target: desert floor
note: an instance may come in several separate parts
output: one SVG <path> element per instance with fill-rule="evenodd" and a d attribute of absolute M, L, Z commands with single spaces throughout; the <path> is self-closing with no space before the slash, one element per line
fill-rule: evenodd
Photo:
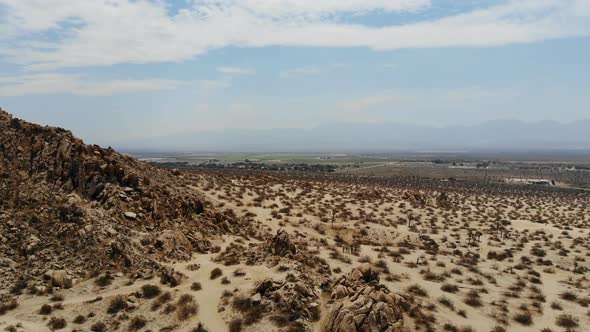
<path fill-rule="evenodd" d="M 249 220 L 270 238 L 281 230 L 288 234 L 299 251 L 311 259 L 328 265 L 331 280 L 335 280 L 361 265 L 369 265 L 380 274 L 379 282 L 391 291 L 411 298 L 414 306 L 420 306 L 420 315 L 404 312 L 403 330 L 412 331 L 590 331 L 590 197 L 588 193 L 517 186 L 458 184 L 439 181 L 395 180 L 349 176 L 292 175 L 288 174 L 203 172 L 185 175 L 191 184 L 185 190 L 200 190 L 215 207 L 234 210 L 238 216 Z M 102 331 L 112 330 L 191 331 L 195 330 L 228 331 L 232 322 L 242 319 L 242 331 L 298 330 L 288 324 L 281 327 L 271 319 L 273 312 L 249 319 L 234 299 L 240 296 L 252 296 L 252 292 L 262 281 L 270 279 L 280 281 L 291 277 L 302 279 L 308 274 L 313 279 L 318 274 L 312 267 L 306 274 L 305 265 L 299 265 L 295 272 L 296 258 L 262 259 L 247 263 L 253 249 L 263 248 L 268 239 L 250 237 L 220 236 L 211 240 L 215 247 L 206 254 L 194 253 L 190 261 L 167 261 L 161 262 L 183 275 L 182 282 L 175 286 L 161 284 L 157 276 L 133 279 L 120 272 L 77 282 L 74 286 L 45 296 L 21 295 L 17 308 L 0 317 L 0 329 L 19 331 L 50 331 L 52 317 L 66 319 L 64 330 Z M 318 296 L 310 296 L 321 313 L 304 327 L 320 331 L 335 306 L 334 295 L 322 293 L 318 282 L 313 290 Z M 125 303 L 114 314 L 110 311 L 118 299 Z M 213 269 L 220 269 L 220 276 L 213 278 Z"/>

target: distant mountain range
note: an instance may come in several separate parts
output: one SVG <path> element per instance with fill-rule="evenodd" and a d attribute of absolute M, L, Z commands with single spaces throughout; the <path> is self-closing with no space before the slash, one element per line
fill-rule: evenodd
<path fill-rule="evenodd" d="M 118 148 L 129 151 L 245 152 L 384 152 L 407 151 L 462 151 L 466 152 L 489 151 L 499 152 L 506 151 L 590 151 L 590 119 L 564 124 L 552 121 L 544 121 L 531 123 L 513 120 L 495 120 L 472 126 L 457 126 L 437 127 L 386 123 L 382 124 L 337 123 L 323 125 L 310 129 L 284 129 L 254 130 L 234 129 L 191 132 L 140 140 L 120 142 L 114 145 Z"/>

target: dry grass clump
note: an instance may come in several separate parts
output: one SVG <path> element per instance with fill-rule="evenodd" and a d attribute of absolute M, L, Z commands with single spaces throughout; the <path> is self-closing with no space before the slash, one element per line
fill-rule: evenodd
<path fill-rule="evenodd" d="M 184 294 L 177 300 L 177 317 L 179 321 L 184 321 L 196 315 L 198 311 L 198 305 L 195 300 L 193 295 L 188 294 Z"/>

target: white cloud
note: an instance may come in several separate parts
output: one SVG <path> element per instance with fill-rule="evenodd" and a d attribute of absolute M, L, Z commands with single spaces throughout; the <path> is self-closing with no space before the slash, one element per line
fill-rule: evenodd
<path fill-rule="evenodd" d="M 144 63 L 188 60 L 214 49 L 230 46 L 245 47 L 260 47 L 277 45 L 331 47 L 367 47 L 376 49 L 422 48 L 460 46 L 493 46 L 590 35 L 590 7 L 587 0 L 513 0 L 487 8 L 441 18 L 400 25 L 377 27 L 347 23 L 345 17 L 373 11 L 386 11 L 390 12 L 427 10 L 431 2 L 425 0 L 192 0 L 190 6 L 171 16 L 164 1 L 140 0 L 77 1 L 65 0 L 0 0 L 6 8 L 0 27 L 3 42 L 0 53 L 31 70 L 45 70 L 54 68 L 109 65 L 123 63 Z M 62 37 L 57 41 L 48 42 L 42 32 L 53 32 Z"/>
<path fill-rule="evenodd" d="M 426 8 L 431 5 L 431 0 L 207 0 L 198 2 L 210 5 L 214 5 L 224 7 L 237 7 L 251 12 L 258 15 L 272 17 L 282 17 L 303 16 L 315 18 L 327 15 L 335 15 L 341 13 L 364 13 L 379 10 L 390 12 L 397 12 L 414 11 Z"/>
<path fill-rule="evenodd" d="M 255 70 L 250 68 L 230 67 L 219 67 L 218 66 L 217 71 L 225 74 L 238 75 L 250 75 L 255 74 Z"/>
<path fill-rule="evenodd" d="M 53 94 L 70 94 L 86 96 L 103 96 L 136 92 L 166 90 L 174 89 L 184 83 L 180 81 L 159 79 L 127 80 L 89 81 L 78 75 L 52 74 L 36 74 L 17 76 L 8 76 L 0 77 L 0 96 L 17 96 L 30 95 Z"/>

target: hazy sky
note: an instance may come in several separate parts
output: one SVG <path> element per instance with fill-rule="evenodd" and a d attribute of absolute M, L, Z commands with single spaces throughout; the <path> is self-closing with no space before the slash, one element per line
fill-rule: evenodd
<path fill-rule="evenodd" d="M 573 121 L 590 117 L 590 0 L 170 0 L 0 0 L 0 107 L 28 120 L 67 127 L 91 142 L 106 144 L 124 139 L 164 135 L 175 132 L 222 128 L 307 128 L 329 122 L 390 122 L 434 125 L 473 124 L 503 117 L 531 121 L 544 120 Z"/>

